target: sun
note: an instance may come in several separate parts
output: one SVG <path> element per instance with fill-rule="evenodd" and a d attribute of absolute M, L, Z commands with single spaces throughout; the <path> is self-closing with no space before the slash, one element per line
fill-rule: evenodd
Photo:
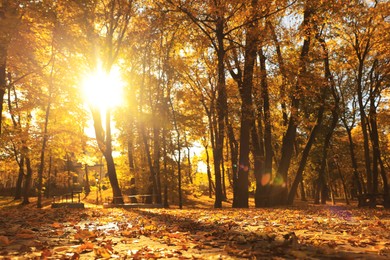
<path fill-rule="evenodd" d="M 109 109 L 119 106 L 123 103 L 123 90 L 125 83 L 122 79 L 121 76 L 119 67 L 113 66 L 110 72 L 108 73 L 99 65 L 98 69 L 85 76 L 82 84 L 84 97 L 88 104 L 103 111 Z"/>

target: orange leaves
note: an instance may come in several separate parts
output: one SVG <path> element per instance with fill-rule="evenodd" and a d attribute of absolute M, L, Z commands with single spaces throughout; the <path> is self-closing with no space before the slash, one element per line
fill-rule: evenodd
<path fill-rule="evenodd" d="M 74 239 L 78 239 L 82 241 L 89 239 L 95 238 L 97 237 L 96 233 L 88 230 L 80 230 L 74 235 Z"/>
<path fill-rule="evenodd" d="M 63 224 L 56 222 L 54 222 L 51 226 L 56 229 L 64 227 L 63 226 Z"/>
<path fill-rule="evenodd" d="M 96 248 L 95 247 L 94 252 L 97 257 L 107 259 L 111 257 L 111 253 L 110 252 L 107 248 L 101 247 L 100 248 Z"/>
<path fill-rule="evenodd" d="M 83 259 L 136 258 L 140 259 L 173 258 L 183 259 L 202 258 L 205 254 L 230 258 L 268 258 L 274 256 L 285 258 L 331 258 L 339 252 L 358 252 L 360 257 L 379 256 L 384 259 L 390 257 L 390 244 L 389 239 L 390 217 L 381 211 L 344 210 L 339 208 L 314 207 L 307 209 L 271 209 L 175 210 L 155 209 L 132 211 L 117 209 L 102 212 L 92 209 L 62 213 L 58 211 L 48 212 L 49 223 L 30 221 L 30 216 L 36 220 L 36 214 L 24 212 L 22 222 L 17 219 L 8 220 L 8 229 L 4 229 L 4 221 L 0 221 L 0 234 L 0 249 L 10 256 L 25 257 L 39 257 L 43 259 Z"/>
<path fill-rule="evenodd" d="M 88 252 L 93 250 L 95 246 L 94 245 L 93 243 L 86 241 L 88 242 L 86 242 L 78 247 L 77 250 L 78 253 Z"/>
<path fill-rule="evenodd" d="M 7 236 L 0 236 L 0 246 L 6 246 L 10 244 L 10 242 Z"/>

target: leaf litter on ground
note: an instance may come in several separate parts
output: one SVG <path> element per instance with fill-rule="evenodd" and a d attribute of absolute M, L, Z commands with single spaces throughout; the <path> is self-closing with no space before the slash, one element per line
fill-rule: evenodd
<path fill-rule="evenodd" d="M 116 208 L 110 209 L 95 208 L 77 209 L 37 209 L 30 207 L 0 208 L 0 256 L 5 259 L 158 259 L 166 258 L 185 259 L 390 259 L 390 211 L 382 209 L 359 209 L 350 207 L 330 206 L 316 206 L 312 205 L 303 207 L 252 209 L 125 209 Z"/>

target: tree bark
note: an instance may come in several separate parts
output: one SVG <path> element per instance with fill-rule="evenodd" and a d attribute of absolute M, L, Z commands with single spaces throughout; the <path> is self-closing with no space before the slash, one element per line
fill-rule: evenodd
<path fill-rule="evenodd" d="M 26 205 L 30 203 L 29 199 L 30 195 L 30 191 L 32 180 L 32 171 L 30 158 L 27 155 L 26 157 L 26 176 L 23 189 L 23 198 L 22 205 Z"/>
<path fill-rule="evenodd" d="M 20 155 L 20 159 L 18 162 L 19 169 L 18 178 L 16 183 L 14 200 L 18 200 L 22 198 L 22 185 L 25 173 L 24 172 L 25 163 L 25 159 L 23 154 Z"/>
<path fill-rule="evenodd" d="M 307 61 L 311 39 L 310 26 L 311 17 L 314 11 L 310 8 L 308 3 L 306 3 L 304 14 L 303 26 L 306 31 L 300 55 L 298 77 L 297 81 L 294 88 L 294 92 L 292 96 L 291 105 L 291 113 L 288 121 L 287 128 L 282 140 L 281 157 L 274 181 L 275 185 L 280 186 L 280 192 L 274 196 L 272 204 L 276 205 L 279 204 L 286 204 L 288 197 L 288 173 L 293 153 L 296 134 L 299 118 L 298 114 L 299 110 L 300 99 L 302 94 L 302 76 L 306 73 Z"/>
<path fill-rule="evenodd" d="M 204 145 L 206 156 L 206 162 L 207 172 L 208 182 L 209 194 L 209 198 L 212 198 L 213 191 L 215 190 L 215 186 L 213 182 L 211 173 L 210 164 L 210 158 L 208 150 L 208 145 L 206 144 Z"/>
<path fill-rule="evenodd" d="M 324 100 L 323 100 L 320 108 L 319 109 L 316 122 L 314 126 L 311 131 L 309 138 L 302 153 L 302 155 L 297 172 L 289 193 L 287 203 L 292 206 L 298 187 L 299 183 L 302 181 L 304 168 L 305 168 L 307 160 L 309 156 L 309 153 L 322 124 L 323 116 L 325 108 Z M 324 95 L 322 95 L 323 97 L 324 99 Z"/>
<path fill-rule="evenodd" d="M 260 61 L 261 73 L 261 83 L 262 95 L 264 111 L 264 136 L 265 158 L 265 165 L 264 163 L 265 170 L 264 174 L 268 174 L 272 177 L 272 163 L 273 157 L 272 140 L 271 119 L 271 115 L 269 95 L 267 79 L 267 74 L 265 61 L 265 57 L 261 48 L 259 50 Z"/>
<path fill-rule="evenodd" d="M 114 160 L 112 155 L 111 124 L 111 112 L 109 108 L 106 112 L 106 132 L 103 130 L 100 111 L 97 109 L 91 108 L 93 118 L 96 137 L 98 146 L 104 157 L 107 165 L 107 173 L 112 189 L 113 194 L 113 198 L 112 203 L 115 204 L 122 204 L 124 203 L 121 190 L 120 191 L 119 183 L 117 177 L 115 165 Z"/>
<path fill-rule="evenodd" d="M 250 163 L 249 159 L 250 147 L 250 136 L 252 123 L 254 121 L 253 114 L 254 116 L 253 107 L 252 93 L 253 85 L 254 67 L 257 51 L 258 33 L 257 22 L 252 22 L 247 27 L 245 51 L 244 56 L 244 70 L 241 93 L 241 113 L 240 134 L 239 157 L 237 183 L 237 193 L 233 195 L 238 197 L 234 201 L 233 207 L 238 208 L 249 208 L 249 177 Z M 251 5 L 254 9 L 257 4 L 257 0 L 251 0 Z"/>
<path fill-rule="evenodd" d="M 223 17 L 218 17 L 217 20 L 215 32 L 216 34 L 218 44 L 217 53 L 217 58 L 218 62 L 217 67 L 218 78 L 217 87 L 217 98 L 216 102 L 217 120 L 216 142 L 216 146 L 214 150 L 214 163 L 215 185 L 215 197 L 214 208 L 222 208 L 223 195 L 222 190 L 222 184 L 221 165 L 223 153 L 223 149 L 225 129 L 225 118 L 227 115 L 227 96 L 226 92 L 225 71 L 224 61 L 225 61 L 224 35 L 224 24 L 225 22 Z"/>

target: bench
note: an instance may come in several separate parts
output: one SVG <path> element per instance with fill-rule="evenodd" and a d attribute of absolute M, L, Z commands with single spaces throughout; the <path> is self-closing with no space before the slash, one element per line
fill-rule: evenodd
<path fill-rule="evenodd" d="M 382 206 L 386 208 L 389 208 L 389 201 L 390 203 L 388 196 L 386 199 L 386 195 L 381 193 L 372 194 L 368 193 L 358 196 L 359 205 L 358 203 L 359 208 L 360 207 L 366 207 L 366 206 L 374 208 L 378 206 Z"/>
<path fill-rule="evenodd" d="M 113 199 L 112 197 L 108 197 L 104 200 L 106 201 L 103 205 L 104 208 L 111 208 L 115 207 L 128 208 L 162 208 L 163 206 L 162 204 L 152 203 L 147 203 L 147 202 L 149 198 L 152 202 L 154 197 L 157 195 L 148 194 L 144 194 L 142 195 L 132 195 L 122 196 L 124 203 L 122 204 L 114 204 L 112 203 Z"/>
<path fill-rule="evenodd" d="M 84 203 L 81 203 L 81 197 L 82 191 L 73 191 L 70 193 L 64 194 L 60 196 L 53 196 L 53 201 L 51 205 L 52 208 L 84 208 Z"/>

